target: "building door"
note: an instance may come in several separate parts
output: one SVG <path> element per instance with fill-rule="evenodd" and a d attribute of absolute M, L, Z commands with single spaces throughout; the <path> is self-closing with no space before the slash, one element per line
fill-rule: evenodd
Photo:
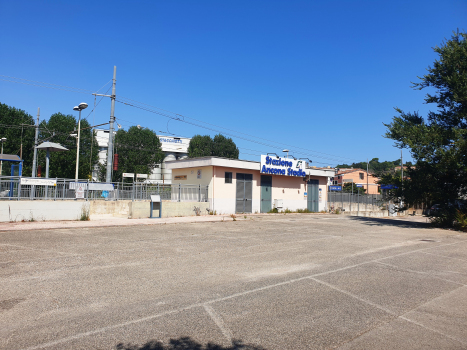
<path fill-rule="evenodd" d="M 272 196 L 271 191 L 272 193 L 272 176 L 265 175 L 261 175 L 261 200 L 260 211 L 261 213 L 265 213 L 269 212 L 272 208 L 272 204 L 271 202 Z"/>
<path fill-rule="evenodd" d="M 252 174 L 236 173 L 236 213 L 252 213 Z"/>
<path fill-rule="evenodd" d="M 307 183 L 307 207 L 309 211 L 314 212 L 318 212 L 319 210 L 319 180 L 309 180 Z"/>

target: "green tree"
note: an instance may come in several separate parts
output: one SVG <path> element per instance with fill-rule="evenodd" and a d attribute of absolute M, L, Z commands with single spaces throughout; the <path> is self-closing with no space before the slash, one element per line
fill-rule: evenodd
<path fill-rule="evenodd" d="M 234 159 L 238 159 L 239 155 L 239 151 L 236 145 L 233 140 L 222 135 L 218 134 L 213 139 L 208 135 L 200 136 L 202 135 L 196 135 L 191 138 L 190 143 L 188 149 L 188 155 L 190 158 L 212 156 L 228 158 Z"/>
<path fill-rule="evenodd" d="M 435 105 L 437 110 L 429 112 L 425 119 L 416 112 L 406 113 L 396 107 L 397 114 L 390 124 L 385 124 L 387 128 L 386 137 L 394 140 L 396 147 L 409 149 L 416 163 L 414 168 L 409 169 L 407 173 L 409 180 L 405 187 L 405 180 L 403 196 L 406 201 L 427 198 L 442 205 L 446 210 L 446 222 L 452 224 L 453 212 L 449 210 L 449 204 L 458 198 L 467 196 L 467 143 L 467 33 L 462 33 L 454 35 L 440 46 L 436 46 L 434 50 L 439 56 L 432 67 L 428 67 L 427 74 L 422 77 L 418 77 L 420 81 L 413 84 L 413 88 L 419 90 L 430 88 L 425 98 L 425 103 Z"/>
<path fill-rule="evenodd" d="M 213 141 L 209 135 L 205 135 L 203 136 L 199 135 L 195 135 L 191 138 L 188 150 L 188 157 L 190 158 L 210 156 L 212 155 L 213 147 Z"/>
<path fill-rule="evenodd" d="M 239 155 L 239 151 L 236 145 L 231 138 L 227 138 L 220 134 L 219 134 L 214 137 L 213 142 L 212 155 L 214 156 L 227 158 L 234 159 L 238 159 Z"/>
<path fill-rule="evenodd" d="M 398 159 L 394 161 L 389 161 L 379 162 L 379 158 L 374 158 L 368 162 L 368 166 L 369 170 L 377 173 L 382 172 L 393 170 L 396 166 L 400 166 L 400 159 Z M 366 170 L 367 166 L 367 162 L 356 162 L 358 163 L 353 163 L 349 165 L 347 164 L 341 164 L 336 166 L 336 168 L 360 168 Z"/>
<path fill-rule="evenodd" d="M 366 190 L 362 187 L 357 187 L 357 184 L 350 182 L 345 182 L 341 192 L 358 194 L 362 195 L 366 194 Z"/>
<path fill-rule="evenodd" d="M 50 117 L 48 121 L 42 121 L 40 124 L 39 139 L 39 144 L 45 141 L 59 143 L 70 151 L 56 152 L 50 152 L 49 177 L 54 177 L 75 179 L 77 139 L 69 134 L 77 133 L 77 119 L 72 115 L 65 115 L 61 113 L 55 113 Z M 78 174 L 78 179 L 88 179 L 91 177 L 92 167 L 97 161 L 98 157 L 98 149 L 95 137 L 89 123 L 86 119 L 81 119 L 80 148 Z M 38 150 L 38 163 L 42 169 L 42 176 L 45 177 L 46 155 L 46 150 Z M 91 143 L 92 145 L 92 153 L 91 150 Z"/>
<path fill-rule="evenodd" d="M 141 128 L 136 126 L 132 126 L 127 131 L 120 129 L 115 136 L 115 153 L 119 155 L 118 159 L 118 170 L 113 172 L 113 181 L 121 181 L 123 172 L 146 174 L 150 174 L 152 170 L 156 165 L 161 163 L 164 157 L 161 147 L 160 141 L 155 132 L 147 128 Z"/>
<path fill-rule="evenodd" d="M 33 117 L 22 110 L 0 103 L 0 138 L 6 137 L 6 140 L 3 145 L 3 150 L 4 154 L 12 154 L 20 156 L 21 154 L 21 146 L 22 144 L 23 175 L 27 176 L 31 176 L 32 170 L 32 165 L 34 146 L 34 138 L 35 134 L 34 121 Z M 3 166 L 2 169 L 3 175 L 11 175 L 11 162 L 3 162 Z"/>

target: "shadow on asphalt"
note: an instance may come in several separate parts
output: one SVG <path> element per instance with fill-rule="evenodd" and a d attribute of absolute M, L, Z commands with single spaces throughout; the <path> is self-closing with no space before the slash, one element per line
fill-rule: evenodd
<path fill-rule="evenodd" d="M 244 344 L 242 341 L 234 340 L 231 346 L 225 347 L 217 344 L 211 343 L 204 345 L 193 340 L 189 337 L 182 337 L 177 339 L 171 339 L 169 343 L 164 345 L 162 342 L 158 341 L 152 340 L 143 345 L 139 345 L 125 344 L 121 343 L 116 346 L 116 350 L 267 350 L 262 347 Z"/>
<path fill-rule="evenodd" d="M 351 220 L 357 221 L 367 225 L 374 226 L 391 226 L 401 228 L 431 228 L 430 222 L 422 222 L 412 221 L 400 219 L 383 218 L 363 217 L 351 216 Z"/>

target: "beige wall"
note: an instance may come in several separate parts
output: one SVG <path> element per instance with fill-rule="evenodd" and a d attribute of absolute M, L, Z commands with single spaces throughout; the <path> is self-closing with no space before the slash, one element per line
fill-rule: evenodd
<path fill-rule="evenodd" d="M 261 174 L 259 170 L 254 170 L 217 166 L 206 166 L 204 167 L 196 167 L 172 170 L 172 180 L 173 184 L 180 184 L 209 186 L 209 202 L 211 210 L 215 210 L 217 214 L 228 214 L 235 213 L 236 209 L 236 173 L 252 174 L 253 179 L 252 188 L 252 213 L 260 212 L 261 194 Z M 283 203 L 282 209 L 287 209 L 294 210 L 307 208 L 307 197 L 304 196 L 307 191 L 306 181 L 302 178 L 286 176 L 272 175 L 272 202 L 271 207 L 274 207 L 274 199 L 282 199 Z M 327 201 L 327 177 L 323 176 L 307 176 L 307 179 L 315 179 L 319 180 L 319 187 L 321 190 L 321 195 L 319 205 L 319 210 L 325 210 Z M 225 172 L 232 172 L 232 184 L 225 183 Z M 187 180 L 175 180 L 175 176 L 181 176 L 186 174 Z M 201 169 L 201 179 L 197 179 L 197 171 Z"/>

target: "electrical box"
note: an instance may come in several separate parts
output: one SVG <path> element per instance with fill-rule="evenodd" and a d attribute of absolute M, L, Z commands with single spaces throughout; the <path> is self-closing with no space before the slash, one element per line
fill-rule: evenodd
<path fill-rule="evenodd" d="M 275 199 L 274 202 L 274 207 L 277 208 L 283 208 L 283 199 Z"/>

